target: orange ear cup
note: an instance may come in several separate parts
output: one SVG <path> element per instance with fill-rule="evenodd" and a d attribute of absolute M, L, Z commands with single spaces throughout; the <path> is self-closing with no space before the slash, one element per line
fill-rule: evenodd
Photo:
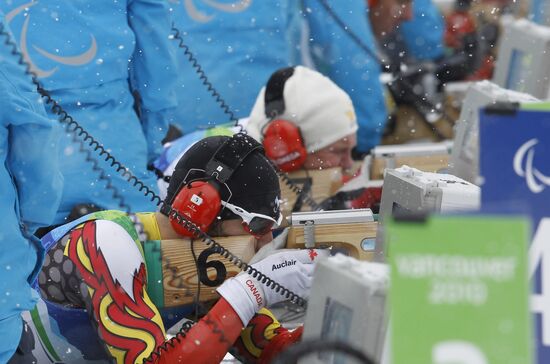
<path fill-rule="evenodd" d="M 211 183 L 204 181 L 194 181 L 182 187 L 173 201 L 172 206 L 179 214 L 183 215 L 199 227 L 201 231 L 206 232 L 220 211 L 221 205 L 221 199 L 218 190 Z M 183 236 L 190 237 L 194 237 L 193 233 L 178 223 L 177 219 L 170 215 L 170 221 L 172 226 L 177 233 Z"/>
<path fill-rule="evenodd" d="M 263 144 L 266 156 L 271 160 L 284 172 L 290 172 L 299 169 L 303 164 L 307 155 L 307 151 L 304 145 L 299 128 L 293 123 L 287 120 L 278 119 L 270 122 L 267 126 L 264 135 Z"/>

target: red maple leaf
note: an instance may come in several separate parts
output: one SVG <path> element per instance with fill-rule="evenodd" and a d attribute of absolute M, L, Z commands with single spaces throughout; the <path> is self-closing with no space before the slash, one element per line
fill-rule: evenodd
<path fill-rule="evenodd" d="M 318 257 L 318 253 L 315 250 L 311 249 L 309 251 L 309 256 L 312 262 L 314 260 L 317 255 Z"/>

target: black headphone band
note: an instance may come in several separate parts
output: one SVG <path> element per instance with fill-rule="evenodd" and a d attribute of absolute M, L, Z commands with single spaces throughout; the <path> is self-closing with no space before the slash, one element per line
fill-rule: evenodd
<path fill-rule="evenodd" d="M 272 74 L 267 83 L 266 86 L 264 98 L 264 102 L 265 114 L 267 118 L 271 119 L 285 112 L 285 104 L 283 92 L 286 81 L 294 74 L 295 67 L 286 67 L 278 70 Z"/>
<path fill-rule="evenodd" d="M 231 196 L 232 191 L 228 187 L 226 183 L 228 180 L 250 154 L 257 150 L 263 154 L 263 146 L 253 138 L 243 133 L 239 133 L 227 139 L 216 151 L 207 163 L 204 170 L 196 169 L 190 169 L 168 201 L 161 207 L 160 211 L 164 214 L 168 216 L 172 204 L 181 189 L 186 185 L 192 182 L 202 180 L 210 183 L 217 187 L 217 183 L 221 186 L 225 186 Z M 191 175 L 195 170 L 199 175 L 195 174 Z"/>
<path fill-rule="evenodd" d="M 226 183 L 235 171 L 250 154 L 257 150 L 263 153 L 263 148 L 261 144 L 253 138 L 243 133 L 238 133 L 231 137 L 218 148 L 206 165 L 205 172 L 207 176 L 214 176 L 220 183 Z"/>

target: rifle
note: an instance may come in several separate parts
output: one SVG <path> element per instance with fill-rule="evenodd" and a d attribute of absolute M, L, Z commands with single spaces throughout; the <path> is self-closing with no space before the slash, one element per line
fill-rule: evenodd
<path fill-rule="evenodd" d="M 384 180 L 384 171 L 386 168 L 393 169 L 406 165 L 428 172 L 438 172 L 439 170 L 447 168 L 450 156 L 450 150 L 451 144 L 447 142 L 441 142 L 439 143 L 426 143 L 399 145 L 390 145 L 378 146 L 374 148 L 370 156 L 364 161 L 369 164 L 367 166 L 371 180 Z"/>
<path fill-rule="evenodd" d="M 294 249 L 332 247 L 332 249 L 360 260 L 373 261 L 377 226 L 371 209 L 357 209 L 355 210 L 341 210 L 293 213 L 290 218 L 290 229 L 286 247 Z"/>

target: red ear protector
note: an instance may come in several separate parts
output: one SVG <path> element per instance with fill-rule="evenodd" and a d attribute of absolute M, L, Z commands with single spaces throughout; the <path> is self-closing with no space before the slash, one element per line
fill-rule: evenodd
<path fill-rule="evenodd" d="M 206 181 L 192 181 L 182 187 L 174 199 L 172 207 L 197 225 L 201 231 L 206 232 L 217 217 L 221 207 L 221 200 L 220 195 L 216 187 L 212 184 Z M 170 221 L 173 228 L 180 235 L 189 237 L 193 237 L 193 233 L 182 225 L 174 218 L 170 216 Z"/>
<path fill-rule="evenodd" d="M 303 164 L 307 156 L 307 152 L 299 128 L 292 121 L 276 118 L 285 112 L 285 105 L 283 92 L 286 81 L 294 74 L 294 67 L 287 67 L 279 70 L 272 74 L 267 83 L 264 98 L 265 106 L 265 114 L 270 120 L 263 130 L 263 145 L 265 150 L 266 156 L 276 164 L 279 168 L 285 172 L 290 172 L 299 169 Z"/>
<path fill-rule="evenodd" d="M 226 183 L 235 171 L 242 163 L 249 154 L 256 150 L 262 150 L 261 145 L 254 139 L 244 134 L 239 133 L 230 138 L 219 147 L 207 164 L 204 170 L 193 169 L 189 170 L 171 203 L 172 208 L 198 226 L 202 232 L 207 232 L 219 213 L 222 206 L 220 192 L 220 188 L 227 188 L 231 197 L 231 191 Z M 181 225 L 173 215 L 169 214 L 171 225 L 178 234 L 189 237 L 194 237 L 193 232 Z M 205 177 L 188 181 L 187 179 L 192 171 L 203 173 Z"/>

